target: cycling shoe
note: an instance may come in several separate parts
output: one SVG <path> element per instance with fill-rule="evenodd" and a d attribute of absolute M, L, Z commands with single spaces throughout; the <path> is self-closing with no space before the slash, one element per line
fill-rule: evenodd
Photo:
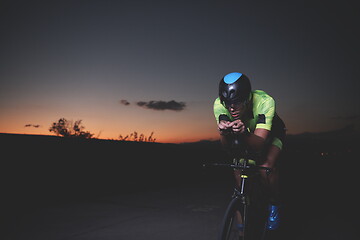
<path fill-rule="evenodd" d="M 280 206 L 276 205 L 269 205 L 269 215 L 267 225 L 267 229 L 270 230 L 275 230 L 279 228 L 280 222 Z"/>

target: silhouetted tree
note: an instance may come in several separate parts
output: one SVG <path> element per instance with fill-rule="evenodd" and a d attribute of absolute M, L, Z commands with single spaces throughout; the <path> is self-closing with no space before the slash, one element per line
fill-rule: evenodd
<path fill-rule="evenodd" d="M 120 142 L 121 141 L 128 141 L 145 142 L 155 142 L 156 140 L 156 138 L 153 138 L 153 136 L 154 132 L 151 133 L 149 137 L 147 137 L 143 134 L 137 135 L 139 134 L 135 131 L 129 135 L 124 136 L 124 138 L 121 134 L 119 137 Z"/>
<path fill-rule="evenodd" d="M 62 118 L 57 121 L 59 122 L 54 122 L 49 129 L 50 132 L 54 132 L 57 136 L 70 137 L 90 138 L 95 134 L 93 134 L 88 131 L 84 131 L 85 127 L 82 124 L 82 120 L 78 120 L 74 122 L 72 121 L 68 121 L 66 118 Z"/>

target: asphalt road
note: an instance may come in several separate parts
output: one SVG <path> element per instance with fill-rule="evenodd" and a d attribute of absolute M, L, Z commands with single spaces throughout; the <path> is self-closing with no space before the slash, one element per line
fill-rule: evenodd
<path fill-rule="evenodd" d="M 192 186 L 185 185 L 174 188 L 164 187 L 156 189 L 143 190 L 139 189 L 135 191 L 91 198 L 81 198 L 71 201 L 60 201 L 17 212 L 9 218 L 7 234 L 4 239 L 13 240 L 97 240 L 102 239 L 115 240 L 136 240 L 140 239 L 175 240 L 194 239 L 215 240 L 219 231 L 219 226 L 227 204 L 230 199 L 232 188 L 226 182 L 210 183 L 203 182 Z M 277 239 L 293 239 L 297 240 L 322 239 L 358 239 L 358 232 L 359 220 L 351 218 L 351 215 L 356 216 L 355 209 L 347 205 L 332 206 L 333 200 L 323 204 L 318 204 L 323 200 L 317 199 L 307 206 L 300 206 L 298 201 L 304 201 L 299 196 L 289 195 L 286 199 L 286 204 L 283 228 Z"/>
<path fill-rule="evenodd" d="M 213 187 L 214 189 L 193 187 L 173 188 L 166 188 L 149 191 L 143 191 L 118 195 L 99 197 L 95 199 L 84 199 L 72 202 L 52 204 L 31 210 L 13 217 L 11 226 L 12 232 L 7 239 L 65 240 L 94 239 L 135 239 L 216 239 L 219 224 L 231 192 L 222 190 L 220 186 Z"/>
<path fill-rule="evenodd" d="M 110 141 L 70 139 L 52 137 L 0 135 L 3 156 L 10 156 L 2 159 L 2 178 L 0 190 L 0 240 L 76 240 L 80 239 L 113 240 L 154 239 L 158 240 L 181 239 L 216 239 L 225 209 L 231 197 L 233 184 L 231 169 L 223 170 L 202 168 L 203 164 L 224 159 L 223 151 L 215 143 L 188 145 L 156 144 Z M 280 164 L 283 199 L 282 229 L 276 234 L 274 239 L 309 240 L 359 239 L 360 216 L 358 185 L 357 153 L 341 146 L 349 146 L 340 142 L 331 144 L 315 141 L 289 142 L 288 147 Z M 319 154 L 320 149 L 330 154 Z M 354 147 L 359 145 L 355 142 L 351 142 Z"/>

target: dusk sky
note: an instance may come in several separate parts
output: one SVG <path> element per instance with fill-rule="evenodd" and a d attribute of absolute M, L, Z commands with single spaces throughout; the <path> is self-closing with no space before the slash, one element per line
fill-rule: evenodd
<path fill-rule="evenodd" d="M 51 134 L 48 129 L 52 123 L 62 118 L 75 121 L 81 119 L 87 130 L 105 139 L 117 139 L 120 134 L 127 135 L 134 131 L 148 135 L 153 131 L 158 142 L 185 142 L 219 138 L 213 112 L 213 103 L 217 95 L 219 81 L 227 73 L 237 71 L 244 73 L 250 78 L 254 89 L 262 89 L 275 98 L 278 114 L 285 121 L 289 134 L 330 131 L 352 124 L 359 125 L 360 115 L 359 78 L 360 74 L 359 61 L 360 52 L 359 13 L 354 1 L 285 1 L 279 4 L 272 1 L 199 1 L 195 0 L 169 1 L 106 0 L 70 1 L 8 1 L 0 2 L 0 133 Z"/>

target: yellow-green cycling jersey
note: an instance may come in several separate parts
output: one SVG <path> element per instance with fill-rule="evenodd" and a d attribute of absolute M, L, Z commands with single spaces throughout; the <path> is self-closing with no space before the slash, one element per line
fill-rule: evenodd
<path fill-rule="evenodd" d="M 265 129 L 271 131 L 270 137 L 272 144 L 282 149 L 284 137 L 285 137 L 285 126 L 283 122 L 280 118 L 276 113 L 275 102 L 273 98 L 265 92 L 261 90 L 252 91 L 252 97 L 250 102 L 252 111 L 250 111 L 246 114 L 242 120 L 247 128 L 250 132 L 254 132 L 258 128 Z M 214 103 L 214 115 L 218 124 L 221 115 L 225 115 L 232 121 L 234 120 L 227 108 L 221 103 L 220 98 L 217 98 Z"/>

